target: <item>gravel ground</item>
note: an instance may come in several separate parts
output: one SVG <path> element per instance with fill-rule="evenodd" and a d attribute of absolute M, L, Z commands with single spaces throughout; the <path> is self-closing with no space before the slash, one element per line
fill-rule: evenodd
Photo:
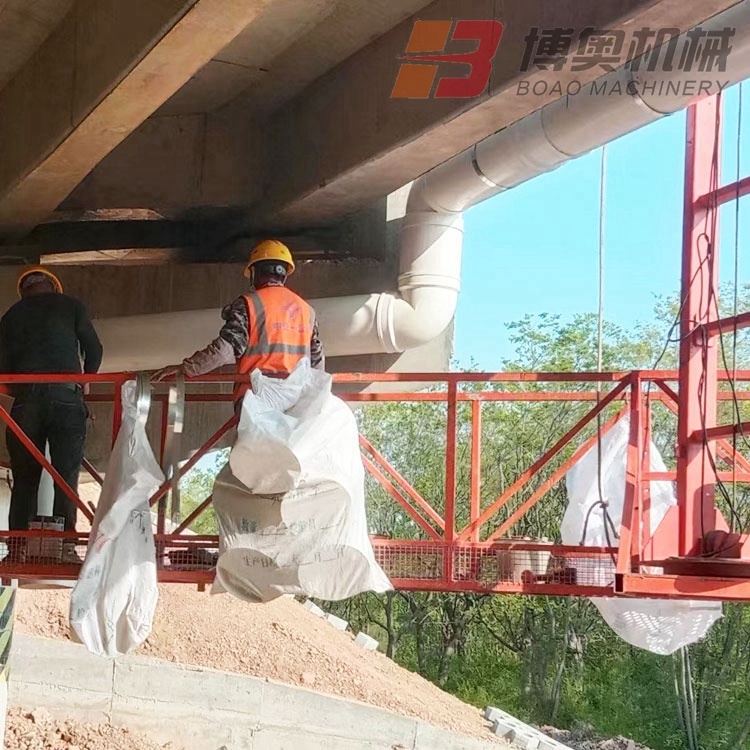
<path fill-rule="evenodd" d="M 8 712 L 5 737 L 5 750 L 180 750 L 170 744 L 164 745 L 156 744 L 145 737 L 127 730 L 107 725 L 96 725 L 77 722 L 55 720 L 43 708 L 31 711 L 15 708 Z"/>
<path fill-rule="evenodd" d="M 455 731 L 487 739 L 492 736 L 478 709 L 463 703 L 416 674 L 402 668 L 378 652 L 366 651 L 354 644 L 354 635 L 336 630 L 327 622 L 313 615 L 292 599 L 284 598 L 262 605 L 250 605 L 227 595 L 212 596 L 185 585 L 161 585 L 159 602 L 151 635 L 138 653 L 171 661 L 260 677 L 364 702 Z M 52 638 L 68 638 L 69 591 L 22 590 L 18 594 L 15 626 L 18 632 Z"/>
<path fill-rule="evenodd" d="M 575 750 L 651 750 L 645 746 L 628 739 L 620 737 L 605 739 L 597 735 L 591 727 L 583 726 L 570 731 L 560 730 L 549 727 L 542 727 L 542 731 L 551 737 Z"/>

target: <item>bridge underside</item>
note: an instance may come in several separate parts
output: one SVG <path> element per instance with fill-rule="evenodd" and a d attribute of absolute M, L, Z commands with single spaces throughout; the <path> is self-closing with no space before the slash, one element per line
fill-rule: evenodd
<path fill-rule="evenodd" d="M 39 260 L 76 265 L 65 270 L 71 280 L 80 265 L 115 266 L 122 275 L 119 311 L 112 304 L 106 314 L 117 315 L 131 307 L 134 274 L 126 275 L 122 264 L 230 263 L 243 261 L 252 240 L 269 232 L 286 237 L 296 253 L 316 264 L 347 258 L 350 266 L 329 283 L 326 272 L 318 274 L 309 293 L 316 297 L 353 293 L 364 269 L 373 289 L 394 286 L 396 273 L 384 197 L 472 144 L 547 104 L 573 80 L 583 84 L 603 73 L 596 65 L 580 72 L 520 68 L 530 29 L 622 29 L 628 34 L 644 27 L 684 30 L 734 4 L 737 0 L 583 0 L 572 6 L 536 0 L 518 4 L 492 0 L 347 0 L 256 0 L 228 5 L 220 0 L 132 0 L 6 0 L 0 7 L 0 259 L 10 263 Z M 499 19 L 506 25 L 487 91 L 476 99 L 390 99 L 408 37 L 416 19 Z M 561 86 L 545 96 L 518 95 L 518 83 L 555 82 Z M 190 290 L 170 290 L 172 309 L 190 309 Z"/>

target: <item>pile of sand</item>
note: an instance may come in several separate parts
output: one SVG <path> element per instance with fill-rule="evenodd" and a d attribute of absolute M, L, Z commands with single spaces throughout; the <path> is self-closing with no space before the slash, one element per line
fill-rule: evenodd
<path fill-rule="evenodd" d="M 178 750 L 170 744 L 164 745 L 156 744 L 144 737 L 128 730 L 107 725 L 97 725 L 78 722 L 54 720 L 45 709 L 37 709 L 30 711 L 14 708 L 8 712 L 5 737 L 5 750 Z"/>
<path fill-rule="evenodd" d="M 379 652 L 366 651 L 355 644 L 352 634 L 335 630 L 328 622 L 313 615 L 293 599 L 283 598 L 268 604 L 250 605 L 227 595 L 217 596 L 199 592 L 186 585 L 161 585 L 159 602 L 151 635 L 138 653 L 175 662 L 261 677 L 367 703 L 455 731 L 487 739 L 493 737 L 479 710 L 461 702 L 418 675 L 402 668 Z M 68 638 L 69 591 L 19 590 L 16 611 L 16 632 L 53 638 Z"/>

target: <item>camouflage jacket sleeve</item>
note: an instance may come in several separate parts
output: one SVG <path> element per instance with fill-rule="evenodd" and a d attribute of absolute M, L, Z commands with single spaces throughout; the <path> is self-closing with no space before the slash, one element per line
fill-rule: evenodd
<path fill-rule="evenodd" d="M 247 349 L 249 337 L 249 329 L 247 303 L 244 297 L 240 297 L 222 310 L 222 317 L 225 322 L 218 336 L 231 346 L 235 358 L 239 358 L 244 355 Z"/>
<path fill-rule="evenodd" d="M 240 297 L 222 310 L 222 317 L 225 322 L 217 338 L 204 348 L 183 361 L 183 366 L 187 375 L 192 377 L 205 374 L 226 365 L 232 364 L 245 353 L 248 341 L 248 321 L 247 308 L 244 298 Z"/>
<path fill-rule="evenodd" d="M 325 369 L 325 359 L 323 347 L 319 337 L 318 325 L 317 320 L 314 320 L 313 329 L 310 344 L 310 350 L 311 366 L 316 369 L 323 370 Z"/>

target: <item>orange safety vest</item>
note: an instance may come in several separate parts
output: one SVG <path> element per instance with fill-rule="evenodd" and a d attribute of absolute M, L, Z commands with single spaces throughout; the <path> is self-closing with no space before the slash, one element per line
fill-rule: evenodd
<path fill-rule="evenodd" d="M 284 376 L 288 375 L 302 358 L 310 355 L 310 345 L 313 329 L 314 314 L 311 306 L 289 289 L 281 286 L 267 286 L 244 296 L 248 311 L 248 345 L 246 351 L 237 361 L 237 369 L 240 374 L 247 374 L 258 368 L 266 374 Z M 235 400 L 243 396 L 249 386 L 245 383 L 237 383 L 234 393 Z"/>

